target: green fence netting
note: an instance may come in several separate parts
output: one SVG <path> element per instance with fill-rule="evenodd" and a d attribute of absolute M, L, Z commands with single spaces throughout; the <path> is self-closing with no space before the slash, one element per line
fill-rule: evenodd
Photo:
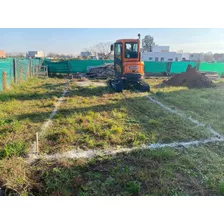
<path fill-rule="evenodd" d="M 10 57 L 10 59 L 0 59 L 0 90 L 2 90 L 2 72 L 5 71 L 7 76 L 7 85 L 10 85 L 12 81 L 13 75 L 13 67 L 12 65 L 13 61 Z"/>
<path fill-rule="evenodd" d="M 224 63 L 220 63 L 216 62 L 217 63 L 211 63 L 201 62 L 199 67 L 199 71 L 216 72 L 221 76 L 224 76 Z"/>
<path fill-rule="evenodd" d="M 186 62 L 182 61 L 184 62 L 172 62 L 171 65 L 170 70 L 169 72 L 174 74 L 178 74 L 184 72 L 186 72 L 186 70 L 189 64 L 190 65 L 193 67 L 195 67 L 199 64 L 196 62 Z"/>
<path fill-rule="evenodd" d="M 145 73 L 159 73 L 166 72 L 168 67 L 168 62 L 153 62 L 145 61 L 144 64 L 144 69 Z"/>
<path fill-rule="evenodd" d="M 29 68 L 30 60 L 28 59 L 18 59 L 17 62 L 17 67 L 16 65 L 17 69 L 17 74 L 19 74 L 18 71 L 19 73 L 18 69 L 19 71 L 21 67 L 22 71 L 22 79 L 25 80 L 26 78 L 27 73 Z"/>
<path fill-rule="evenodd" d="M 2 89 L 2 72 L 5 71 L 7 75 L 7 85 L 9 86 L 14 82 L 14 78 L 13 61 L 14 59 L 12 58 L 8 58 L 4 59 L 0 59 L 0 92 Z M 20 80 L 20 68 L 22 68 L 22 79 L 25 80 L 28 70 L 29 72 L 30 66 L 30 59 L 25 59 L 15 58 L 15 64 L 16 69 L 15 73 L 17 80 Z M 39 59 L 31 59 L 31 68 L 33 71 L 34 73 L 35 67 L 36 66 L 38 66 L 42 64 L 42 61 Z"/>
<path fill-rule="evenodd" d="M 113 63 L 113 60 L 68 60 L 56 62 L 48 61 L 50 60 L 45 60 L 44 63 L 44 65 L 48 66 L 48 69 L 49 73 L 69 73 L 82 72 L 86 72 L 88 68 L 88 67 L 95 66 L 100 66 L 106 63 Z M 168 62 L 144 62 L 145 70 L 145 72 L 159 73 L 167 71 Z"/>
<path fill-rule="evenodd" d="M 56 62 L 53 62 L 48 60 L 44 60 L 43 66 L 44 65 L 48 66 L 48 72 L 51 73 L 71 73 L 82 72 L 86 72 L 88 68 L 88 67 L 95 66 L 100 66 L 106 63 L 111 63 L 114 61 L 110 60 L 68 60 Z"/>

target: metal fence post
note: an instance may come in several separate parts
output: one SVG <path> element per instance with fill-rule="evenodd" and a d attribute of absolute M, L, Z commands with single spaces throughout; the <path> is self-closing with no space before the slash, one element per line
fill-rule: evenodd
<path fill-rule="evenodd" d="M 172 64 L 172 62 L 168 62 L 167 67 L 167 72 L 170 73 Z"/>
<path fill-rule="evenodd" d="M 198 61 L 197 64 L 196 68 L 199 72 L 200 67 L 200 63 L 202 62 Z"/>
<path fill-rule="evenodd" d="M 7 79 L 6 75 L 7 75 L 5 71 L 3 71 L 2 74 L 2 83 L 3 91 L 6 91 L 7 87 Z"/>
<path fill-rule="evenodd" d="M 13 59 L 13 71 L 14 83 L 17 83 L 17 79 L 16 68 L 16 59 Z"/>

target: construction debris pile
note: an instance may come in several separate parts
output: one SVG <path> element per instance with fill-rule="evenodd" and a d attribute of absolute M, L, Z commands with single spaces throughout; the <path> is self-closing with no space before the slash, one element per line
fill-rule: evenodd
<path fill-rule="evenodd" d="M 174 76 L 168 80 L 163 82 L 163 84 L 171 86 L 185 86 L 189 88 L 197 88 L 212 87 L 212 82 L 209 78 L 204 75 L 206 74 L 201 74 L 200 72 L 196 71 L 196 68 L 192 68 L 192 67 L 190 64 L 185 72 Z"/>
<path fill-rule="evenodd" d="M 103 64 L 105 65 L 89 68 L 86 74 L 86 77 L 89 78 L 93 78 L 106 79 L 114 76 L 114 65 L 112 64 Z"/>

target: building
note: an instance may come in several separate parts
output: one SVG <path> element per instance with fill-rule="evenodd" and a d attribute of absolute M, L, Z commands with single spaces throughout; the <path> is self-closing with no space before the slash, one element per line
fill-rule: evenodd
<path fill-rule="evenodd" d="M 191 53 L 189 59 L 191 61 L 203 61 L 204 59 L 204 54 L 202 53 Z"/>
<path fill-rule="evenodd" d="M 222 62 L 224 61 L 224 54 L 219 53 L 215 53 L 214 56 L 213 56 L 215 61 Z"/>
<path fill-rule="evenodd" d="M 43 58 L 44 56 L 44 52 L 42 51 L 28 51 L 26 55 L 27 58 Z"/>
<path fill-rule="evenodd" d="M 6 53 L 4 51 L 0 51 L 0 58 L 6 58 Z"/>
<path fill-rule="evenodd" d="M 81 57 L 88 57 L 92 55 L 92 53 L 88 51 L 84 52 L 81 52 Z"/>
<path fill-rule="evenodd" d="M 170 52 L 169 50 L 169 46 L 153 46 L 152 48 L 152 52 L 145 52 L 143 51 L 141 55 L 142 55 L 142 58 L 140 58 L 144 61 L 158 61 L 162 62 L 177 61 L 188 61 L 189 59 L 189 53 L 184 53 Z"/>

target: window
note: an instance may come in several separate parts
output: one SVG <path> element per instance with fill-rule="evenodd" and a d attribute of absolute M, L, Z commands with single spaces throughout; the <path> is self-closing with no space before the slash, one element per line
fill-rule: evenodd
<path fill-rule="evenodd" d="M 158 61 L 158 57 L 155 57 L 155 61 Z"/>
<path fill-rule="evenodd" d="M 134 43 L 135 42 L 131 43 L 125 43 L 125 58 L 138 58 L 138 43 Z"/>
<path fill-rule="evenodd" d="M 117 58 L 121 59 L 122 45 L 121 43 L 116 43 L 115 46 L 114 54 L 115 58 Z"/>
<path fill-rule="evenodd" d="M 161 57 L 161 61 L 164 61 L 164 57 Z"/>
<path fill-rule="evenodd" d="M 153 60 L 153 58 L 151 57 L 149 57 L 149 60 Z"/>
<path fill-rule="evenodd" d="M 178 61 L 178 57 L 177 58 L 176 56 L 175 61 Z"/>

